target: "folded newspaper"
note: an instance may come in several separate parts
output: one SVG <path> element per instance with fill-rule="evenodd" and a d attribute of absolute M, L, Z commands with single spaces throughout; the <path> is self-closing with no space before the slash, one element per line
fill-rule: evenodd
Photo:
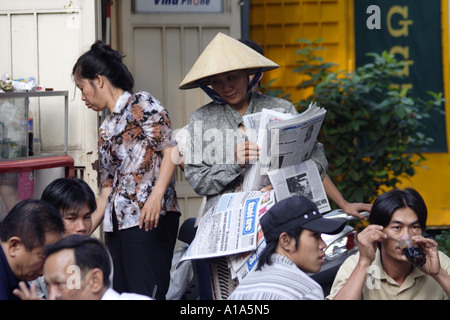
<path fill-rule="evenodd" d="M 261 112 L 249 115 L 243 117 L 244 124 L 249 140 L 256 143 L 260 146 L 260 155 L 257 163 L 251 163 L 247 166 L 243 184 L 243 190 L 248 191 L 259 190 L 270 183 L 267 173 L 272 170 L 297 164 L 309 159 L 326 113 L 325 109 L 320 107 L 315 103 L 311 103 L 306 111 L 300 114 L 296 115 L 282 113 L 271 109 L 263 109 Z"/>
<path fill-rule="evenodd" d="M 250 192 L 246 192 L 230 193 L 222 195 L 218 202 L 204 214 L 199 223 L 195 237 L 182 259 L 181 258 L 180 263 L 187 260 L 219 257 L 253 251 L 257 248 L 258 236 L 258 229 L 261 237 L 259 222 L 260 217 L 272 207 L 275 202 L 274 190 L 262 193 L 258 191 Z"/>
<path fill-rule="evenodd" d="M 238 278 L 239 282 L 248 275 L 251 271 L 255 269 L 258 263 L 260 255 L 266 247 L 266 243 L 264 235 L 262 229 L 260 225 L 258 225 L 257 238 L 257 245 L 255 250 L 238 254 L 227 256 L 228 265 L 233 279 Z"/>
<path fill-rule="evenodd" d="M 321 177 L 315 164 L 311 159 L 298 164 L 275 170 L 269 171 L 268 174 L 270 181 L 275 192 L 276 200 L 277 202 L 294 195 L 303 195 L 313 201 L 317 206 L 321 213 L 327 212 L 331 210 L 329 203 L 322 181 Z"/>

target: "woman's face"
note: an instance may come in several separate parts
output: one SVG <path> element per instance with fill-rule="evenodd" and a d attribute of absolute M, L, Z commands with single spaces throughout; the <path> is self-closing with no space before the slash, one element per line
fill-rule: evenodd
<path fill-rule="evenodd" d="M 106 107 L 106 105 L 103 105 L 100 92 L 95 80 L 81 79 L 75 76 L 75 82 L 77 86 L 80 90 L 82 95 L 82 99 L 85 103 L 88 108 L 97 111 L 103 111 Z"/>
<path fill-rule="evenodd" d="M 249 81 L 249 78 L 247 74 L 244 70 L 237 70 L 229 72 L 223 73 L 214 76 L 210 78 L 210 82 L 211 86 L 215 92 L 230 105 L 234 107 L 240 107 L 245 104 L 249 102 L 249 98 L 246 94 Z"/>

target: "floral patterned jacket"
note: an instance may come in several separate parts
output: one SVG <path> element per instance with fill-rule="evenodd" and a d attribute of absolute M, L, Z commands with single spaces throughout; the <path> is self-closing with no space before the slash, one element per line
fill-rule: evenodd
<path fill-rule="evenodd" d="M 140 210 L 151 193 L 159 175 L 162 158 L 161 151 L 175 145 L 171 138 L 173 130 L 167 110 L 153 96 L 146 92 L 140 92 L 133 94 L 125 92 L 117 101 L 114 111 L 105 119 L 100 128 L 99 133 L 100 177 L 101 186 L 113 188 L 106 205 L 105 215 L 103 223 L 104 231 L 109 232 L 113 231 L 112 212 L 114 207 L 117 217 L 119 230 L 133 227 L 139 225 Z M 175 178 L 171 179 L 163 197 L 161 214 L 170 211 L 180 212 L 175 189 Z"/>

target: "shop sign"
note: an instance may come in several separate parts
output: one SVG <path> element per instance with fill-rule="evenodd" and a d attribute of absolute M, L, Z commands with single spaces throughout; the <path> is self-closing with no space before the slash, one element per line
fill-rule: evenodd
<path fill-rule="evenodd" d="M 223 1 L 221 0 L 149 0 L 135 0 L 134 5 L 134 12 L 137 13 L 222 13 Z"/>
<path fill-rule="evenodd" d="M 404 79 L 397 83 L 397 87 L 409 89 L 413 96 L 427 100 L 432 99 L 427 91 L 443 92 L 444 88 L 443 79 L 442 48 L 441 1 L 413 0 L 359 0 L 354 3 L 355 15 L 355 57 L 357 67 L 373 61 L 365 53 L 372 52 L 380 53 L 384 50 L 396 56 L 396 58 L 405 65 L 401 73 Z M 423 122 L 426 127 L 426 133 L 434 139 L 434 144 L 423 151 L 434 152 L 447 152 L 445 117 L 441 114 L 433 112 L 430 119 L 424 119 Z"/>

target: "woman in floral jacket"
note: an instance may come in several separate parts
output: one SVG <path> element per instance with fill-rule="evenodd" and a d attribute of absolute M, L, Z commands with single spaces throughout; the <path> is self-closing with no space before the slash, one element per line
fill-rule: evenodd
<path fill-rule="evenodd" d="M 109 114 L 101 125 L 99 133 L 100 179 L 102 190 L 98 200 L 98 210 L 93 214 L 94 225 L 99 224 L 104 215 L 103 225 L 106 242 L 112 256 L 114 267 L 113 288 L 119 292 L 132 292 L 153 296 L 156 287 L 156 299 L 164 299 L 169 285 L 171 262 L 177 234 L 180 214 L 175 189 L 174 173 L 176 166 L 171 160 L 171 153 L 175 143 L 171 139 L 173 129 L 167 110 L 150 94 L 146 92 L 131 93 L 134 83 L 133 77 L 122 62 L 122 55 L 99 41 L 92 45 L 91 49 L 80 57 L 73 68 L 73 74 L 77 87 L 82 91 L 82 99 L 88 108 L 98 111 L 108 110 Z"/>

